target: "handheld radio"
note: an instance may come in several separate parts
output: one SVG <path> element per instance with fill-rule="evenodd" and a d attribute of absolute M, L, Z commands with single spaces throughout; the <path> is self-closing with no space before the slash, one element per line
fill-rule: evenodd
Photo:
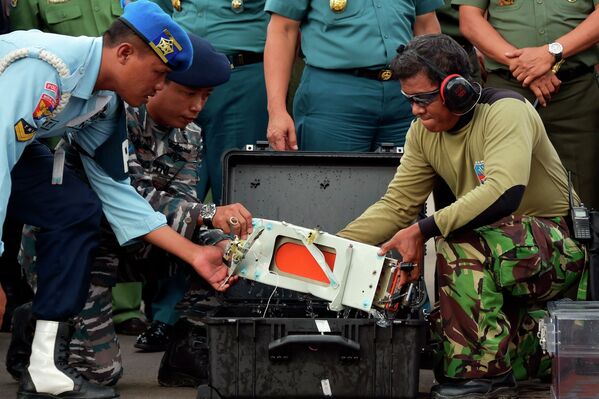
<path fill-rule="evenodd" d="M 570 171 L 568 171 L 568 193 L 573 231 L 574 238 L 580 240 L 588 240 L 591 238 L 590 221 L 590 215 L 588 210 L 581 201 L 580 206 L 575 206 L 573 200 L 572 191 L 573 191 Z"/>

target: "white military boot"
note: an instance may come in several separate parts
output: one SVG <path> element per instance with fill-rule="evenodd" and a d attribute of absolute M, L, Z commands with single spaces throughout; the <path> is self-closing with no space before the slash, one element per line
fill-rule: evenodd
<path fill-rule="evenodd" d="M 120 397 L 112 388 L 93 384 L 84 379 L 76 370 L 70 367 L 68 363 L 69 353 L 69 344 L 73 331 L 72 324 L 64 322 L 37 320 L 29 366 L 24 370 L 16 399 L 66 398 L 73 399 L 112 399 Z"/>

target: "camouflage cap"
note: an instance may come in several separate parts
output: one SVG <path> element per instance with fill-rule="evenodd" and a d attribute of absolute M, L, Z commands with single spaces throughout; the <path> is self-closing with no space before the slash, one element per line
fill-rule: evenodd
<path fill-rule="evenodd" d="M 175 71 L 180 71 L 188 69 L 191 64 L 193 56 L 193 48 L 186 32 L 178 25 L 156 4 L 146 0 L 139 0 L 126 5 L 123 15 L 119 19 L 122 21 L 145 41 L 160 58 L 162 61 Z"/>

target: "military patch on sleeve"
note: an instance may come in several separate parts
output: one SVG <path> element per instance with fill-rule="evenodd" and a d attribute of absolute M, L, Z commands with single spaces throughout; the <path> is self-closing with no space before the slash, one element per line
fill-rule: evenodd
<path fill-rule="evenodd" d="M 57 85 L 50 82 L 45 82 L 44 88 L 52 92 L 57 96 L 58 96 L 58 94 L 59 90 Z"/>
<path fill-rule="evenodd" d="M 482 161 L 476 161 L 474 164 L 474 170 L 480 184 L 484 184 L 486 180 L 485 169 L 485 162 L 481 160 Z"/>
<path fill-rule="evenodd" d="M 56 107 L 56 100 L 50 96 L 46 94 L 42 94 L 38 103 L 32 115 L 35 120 L 38 120 L 45 117 L 51 116 L 53 111 Z"/>
<path fill-rule="evenodd" d="M 22 117 L 14 126 L 15 135 L 18 142 L 22 142 L 29 141 L 34 137 L 36 133 L 36 129 L 32 126 L 25 120 Z"/>

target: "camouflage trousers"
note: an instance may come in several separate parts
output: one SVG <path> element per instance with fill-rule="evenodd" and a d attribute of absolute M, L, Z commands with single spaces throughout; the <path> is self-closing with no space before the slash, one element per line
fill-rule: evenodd
<path fill-rule="evenodd" d="M 443 375 L 450 378 L 478 378 L 497 375 L 513 370 L 516 377 L 520 379 L 537 376 L 548 369 L 548 359 L 542 357 L 536 333 L 538 322 L 544 315 L 544 306 L 546 301 L 559 298 L 579 281 L 585 265 L 585 248 L 569 236 L 568 228 L 563 218 L 545 218 L 509 216 L 493 224 L 444 238 L 438 238 L 436 242 L 439 303 L 438 317 L 432 314 L 433 330 L 439 333 Z"/>
<path fill-rule="evenodd" d="M 119 380 L 123 372 L 120 347 L 112 319 L 112 298 L 111 287 L 105 287 L 91 284 L 85 306 L 79 314 L 73 318 L 75 325 L 75 331 L 71 340 L 69 348 L 70 353 L 69 364 L 82 374 L 85 378 L 93 382 L 106 385 L 113 385 Z"/>

